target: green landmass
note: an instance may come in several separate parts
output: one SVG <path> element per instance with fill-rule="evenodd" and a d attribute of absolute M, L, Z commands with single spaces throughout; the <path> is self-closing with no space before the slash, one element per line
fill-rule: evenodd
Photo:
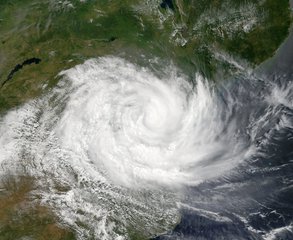
<path fill-rule="evenodd" d="M 23 239 L 44 240 L 76 240 L 75 236 L 72 230 L 67 229 L 58 224 L 58 219 L 48 207 L 42 206 L 38 200 L 33 198 L 31 192 L 34 188 L 34 179 L 26 176 L 12 176 L 8 174 L 2 181 L 0 184 L 0 240 L 19 240 Z"/>
<path fill-rule="evenodd" d="M 259 64 L 273 55 L 278 47 L 288 34 L 291 18 L 288 0 L 267 0 L 263 1 L 251 0 L 242 1 L 228 0 L 179 0 L 173 1 L 174 9 L 160 7 L 161 1 L 155 0 L 142 1 L 136 0 L 116 1 L 96 0 L 81 1 L 75 0 L 70 1 L 34 0 L 0 0 L 0 113 L 38 96 L 46 91 L 56 84 L 57 80 L 55 76 L 62 70 L 73 66 L 89 58 L 110 54 L 120 55 L 123 51 L 127 55 L 131 55 L 137 52 L 145 53 L 165 59 L 171 60 L 185 71 L 193 74 L 196 70 L 212 80 L 221 71 L 225 76 L 233 74 L 239 70 L 229 60 L 230 55 L 247 62 L 252 67 Z M 36 57 L 42 60 L 40 64 L 26 66 L 14 74 L 11 80 L 2 85 L 16 65 L 31 57 Z"/>

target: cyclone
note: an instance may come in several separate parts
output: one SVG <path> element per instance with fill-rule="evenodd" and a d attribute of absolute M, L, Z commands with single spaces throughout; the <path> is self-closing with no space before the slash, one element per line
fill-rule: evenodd
<path fill-rule="evenodd" d="M 205 79 L 199 74 L 188 77 L 172 64 L 168 67 L 160 67 L 160 72 L 155 71 L 150 67 L 143 66 L 118 57 L 109 56 L 88 60 L 81 64 L 60 73 L 58 84 L 42 96 L 10 111 L 0 118 L 0 153 L 1 174 L 7 170 L 32 176 L 39 181 L 38 188 L 33 191 L 41 199 L 43 204 L 51 206 L 63 223 L 76 231 L 79 239 L 130 239 L 130 234 L 139 233 L 141 239 L 157 236 L 170 230 L 180 222 L 180 208 L 187 208 L 213 220 L 218 219 L 228 224 L 233 222 L 228 215 L 225 219 L 217 213 L 238 205 L 239 199 L 224 200 L 226 179 L 245 179 L 246 174 L 252 174 L 263 170 L 254 163 L 261 161 L 256 159 L 269 158 L 267 149 L 275 149 L 270 146 L 281 138 L 275 135 L 291 129 L 292 87 L 291 81 L 278 84 L 249 75 L 221 84 L 215 84 Z M 200 184 L 209 186 L 205 192 L 195 188 Z M 230 200 L 238 203 L 229 205 Z M 184 192 L 188 187 L 193 190 Z M 223 186 L 215 187 L 223 182 Z"/>
<path fill-rule="evenodd" d="M 62 73 L 73 85 L 73 91 L 70 95 L 64 111 L 55 131 L 63 146 L 72 153 L 79 156 L 81 160 L 72 164 L 90 165 L 108 177 L 115 183 L 130 187 L 138 187 L 144 184 L 165 184 L 175 186 L 179 184 L 193 184 L 199 181 L 214 177 L 234 167 L 245 153 L 244 143 L 238 135 L 233 123 L 228 126 L 229 112 L 225 112 L 223 107 L 204 79 L 197 75 L 195 87 L 182 76 L 173 73 L 160 78 L 145 68 L 136 66 L 122 59 L 109 57 L 96 60 L 89 60 L 83 64 Z M 232 145 L 228 149 L 227 145 Z"/>

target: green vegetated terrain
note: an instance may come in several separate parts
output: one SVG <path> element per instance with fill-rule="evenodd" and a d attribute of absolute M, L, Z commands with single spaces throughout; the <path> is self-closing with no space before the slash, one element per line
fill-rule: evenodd
<path fill-rule="evenodd" d="M 174 0 L 172 6 L 167 5 L 163 6 L 161 1 L 155 0 L 140 1 L 136 0 L 118 0 L 112 1 L 102 0 L 72 1 L 36 0 L 0 0 L 0 108 L 2 112 L 37 96 L 56 83 L 55 75 L 62 70 L 73 66 L 89 58 L 110 54 L 119 54 L 124 51 L 129 55 L 138 51 L 146 52 L 164 58 L 172 60 L 185 70 L 192 72 L 196 69 L 211 79 L 215 73 L 222 71 L 226 74 L 232 74 L 239 70 L 234 64 L 233 57 L 240 59 L 251 66 L 255 66 L 273 55 L 288 33 L 291 20 L 289 5 L 289 1 L 285 0 L 276 1 L 272 0 L 259 1 L 255 0 L 238 1 L 226 0 Z M 7 81 L 9 75 L 16 65 L 32 57 L 41 59 L 40 64 L 27 65 L 12 75 L 11 79 Z"/>
<path fill-rule="evenodd" d="M 26 176 L 16 176 L 7 175 L 7 177 L 3 179 L 0 184 L 0 240 L 32 239 L 37 240 L 75 240 L 74 232 L 56 223 L 57 219 L 53 212 L 49 208 L 42 206 L 38 200 L 30 195 L 30 192 L 34 190 L 34 179 Z"/>
<path fill-rule="evenodd" d="M 0 0 L 0 115 L 8 110 L 49 91 L 58 81 L 57 75 L 60 71 L 74 66 L 89 58 L 106 55 L 135 56 L 144 54 L 173 62 L 186 72 L 193 74 L 197 70 L 210 79 L 220 75 L 227 76 L 243 71 L 238 64 L 253 68 L 272 56 L 288 34 L 291 22 L 291 14 L 288 0 L 178 0 L 162 2 L 161 0 L 90 0 L 84 1 L 74 0 L 66 1 L 44 0 Z M 0 232 L 2 239 L 19 239 L 25 235 L 35 239 L 74 239 L 74 234 L 56 224 L 57 219 L 51 211 L 38 203 L 30 205 L 31 182 L 27 180 L 13 191 L 10 185 L 0 196 Z M 39 64 L 34 63 L 22 65 L 27 59 L 40 58 Z M 133 239 L 141 239 L 134 230 L 128 230 Z M 23 66 L 17 68 L 18 64 Z"/>

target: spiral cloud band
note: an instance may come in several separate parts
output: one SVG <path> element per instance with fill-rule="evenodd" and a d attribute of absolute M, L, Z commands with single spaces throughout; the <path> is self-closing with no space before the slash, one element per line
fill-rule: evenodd
<path fill-rule="evenodd" d="M 79 157 L 73 157 L 74 164 L 88 166 L 95 169 L 115 183 L 130 187 L 137 187 L 144 183 L 157 183 L 166 185 L 190 184 L 216 176 L 234 167 L 244 153 L 241 141 L 237 136 L 235 127 L 231 121 L 229 113 L 216 98 L 213 92 L 199 75 L 197 76 L 195 89 L 183 77 L 176 73 L 166 74 L 165 79 L 160 79 L 148 70 L 137 66 L 118 58 L 109 57 L 95 60 L 89 60 L 83 64 L 62 73 L 72 85 L 73 90 L 69 95 L 69 99 L 55 131 L 63 146 L 72 154 Z M 226 125 L 229 118 L 229 126 Z"/>
<path fill-rule="evenodd" d="M 0 119 L 0 172 L 19 168 L 40 181 L 38 192 L 45 203 L 51 206 L 66 224 L 77 230 L 80 239 L 89 238 L 93 232 L 96 239 L 124 239 L 125 234 L 130 228 L 140 232 L 149 237 L 168 231 L 179 221 L 179 207 L 182 185 L 192 185 L 227 174 L 253 152 L 252 141 L 247 139 L 245 119 L 234 111 L 243 111 L 241 103 L 227 91 L 223 96 L 199 75 L 195 76 L 192 83 L 172 67 L 157 75 L 147 68 L 139 66 L 117 57 L 105 57 L 89 60 L 82 64 L 60 73 L 60 80 L 57 86 L 45 95 L 9 112 Z M 67 191 L 59 191 L 57 186 L 66 186 Z M 86 228 L 82 227 L 79 222 L 86 224 Z M 256 123 L 251 129 L 258 128 Z"/>

